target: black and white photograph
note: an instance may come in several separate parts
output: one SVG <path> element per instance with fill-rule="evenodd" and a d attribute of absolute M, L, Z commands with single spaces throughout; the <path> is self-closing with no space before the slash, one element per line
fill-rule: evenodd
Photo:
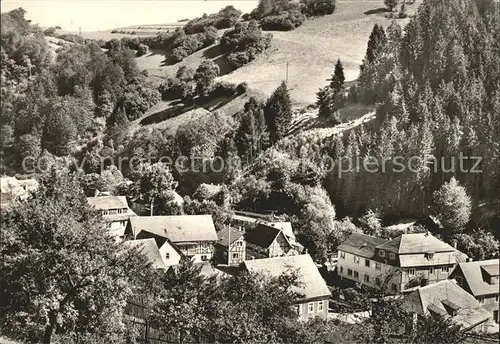
<path fill-rule="evenodd" d="M 500 0 L 1 0 L 0 199 L 0 344 L 495 344 L 499 342 L 500 136 Z"/>

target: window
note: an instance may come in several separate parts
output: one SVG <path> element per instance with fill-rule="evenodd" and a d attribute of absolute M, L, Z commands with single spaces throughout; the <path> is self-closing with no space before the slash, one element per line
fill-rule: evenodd
<path fill-rule="evenodd" d="M 433 260 L 434 256 L 434 253 L 433 252 L 430 252 L 426 253 L 426 255 L 428 260 Z"/>
<path fill-rule="evenodd" d="M 300 314 L 300 309 L 299 305 L 295 305 L 294 307 L 294 311 L 298 314 Z"/>
<path fill-rule="evenodd" d="M 434 274 L 434 269 L 435 268 L 431 267 L 429 269 L 429 274 Z"/>
<path fill-rule="evenodd" d="M 318 301 L 317 306 L 317 311 L 323 311 L 323 301 Z"/>
<path fill-rule="evenodd" d="M 340 252 L 340 257 L 341 259 L 345 259 L 345 252 Z"/>
<path fill-rule="evenodd" d="M 353 272 L 351 269 L 348 269 L 348 273 L 347 271 L 348 276 L 352 276 Z"/>
<path fill-rule="evenodd" d="M 364 281 L 366 282 L 370 282 L 370 276 L 366 274 L 364 276 Z"/>
<path fill-rule="evenodd" d="M 370 260 L 369 259 L 365 259 L 365 265 L 366 267 L 370 267 Z"/>
<path fill-rule="evenodd" d="M 381 270 L 381 264 L 379 263 L 375 263 L 375 266 L 376 270 Z"/>
<path fill-rule="evenodd" d="M 165 255 L 166 259 L 170 259 L 170 253 L 167 252 Z"/>
<path fill-rule="evenodd" d="M 449 267 L 447 266 L 443 266 L 441 270 L 442 270 L 442 272 L 448 273 L 449 271 Z"/>
<path fill-rule="evenodd" d="M 233 253 L 232 256 L 233 259 L 238 259 L 239 258 L 239 254 L 237 253 Z"/>
<path fill-rule="evenodd" d="M 360 260 L 360 258 L 356 256 L 354 256 L 354 263 L 359 264 Z"/>
<path fill-rule="evenodd" d="M 308 311 L 309 313 L 313 313 L 314 311 L 314 304 L 313 302 L 309 302 L 308 305 Z"/>
<path fill-rule="evenodd" d="M 107 224 L 107 228 L 111 228 L 112 227 L 112 223 L 110 222 L 108 223 Z"/>
<path fill-rule="evenodd" d="M 341 265 L 340 269 L 340 273 L 343 274 L 344 270 L 344 269 Z"/>
<path fill-rule="evenodd" d="M 376 285 L 378 285 L 378 287 L 381 283 L 381 281 L 379 277 L 378 276 L 375 280 Z"/>
<path fill-rule="evenodd" d="M 238 241 L 237 244 L 237 246 L 242 246 L 243 242 L 242 244 L 242 241 Z"/>
<path fill-rule="evenodd" d="M 354 278 L 359 279 L 359 273 L 356 271 L 354 271 Z"/>
<path fill-rule="evenodd" d="M 463 282 L 463 280 L 461 276 L 455 276 L 455 280 L 456 280 L 458 285 L 461 286 L 462 286 Z"/>
<path fill-rule="evenodd" d="M 394 253 L 390 253 L 389 255 L 389 259 L 394 260 L 396 259 L 396 255 Z"/>
<path fill-rule="evenodd" d="M 408 269 L 408 275 L 412 276 L 415 275 L 415 269 Z"/>
<path fill-rule="evenodd" d="M 496 324 L 500 323 L 499 322 L 499 311 L 497 310 L 496 309 L 493 313 L 493 317 Z"/>
<path fill-rule="evenodd" d="M 385 257 L 385 251 L 380 250 L 379 252 L 379 256 L 381 257 Z"/>
<path fill-rule="evenodd" d="M 496 294 L 495 297 L 495 301 L 498 302 L 499 300 L 499 294 Z"/>
<path fill-rule="evenodd" d="M 482 304 L 484 304 L 484 297 L 478 297 L 478 302 Z"/>
<path fill-rule="evenodd" d="M 202 261 L 207 261 L 208 260 L 207 255 L 202 255 L 201 258 Z"/>

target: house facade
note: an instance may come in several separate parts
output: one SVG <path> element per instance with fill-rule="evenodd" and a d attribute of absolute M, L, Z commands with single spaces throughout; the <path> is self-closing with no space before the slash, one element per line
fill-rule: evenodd
<path fill-rule="evenodd" d="M 341 277 L 373 287 L 384 285 L 392 292 L 401 292 L 416 286 L 423 286 L 447 279 L 456 264 L 457 251 L 451 246 L 445 243 L 428 233 L 403 234 L 391 240 L 387 240 L 357 233 L 353 233 L 338 249 L 337 271 Z"/>
<path fill-rule="evenodd" d="M 124 239 L 124 235 L 125 229 L 130 218 L 137 216 L 129 207 L 125 196 L 100 195 L 95 197 L 87 197 L 88 203 L 99 211 L 105 220 L 108 229 L 118 242 Z"/>
<path fill-rule="evenodd" d="M 417 289 L 406 295 L 401 306 L 404 311 L 412 315 L 415 323 L 419 320 L 420 317 L 430 315 L 448 318 L 455 324 L 459 326 L 464 330 L 478 333 L 486 331 L 486 323 L 490 317 L 490 313 L 471 295 L 461 288 L 454 280 L 447 279 Z"/>
<path fill-rule="evenodd" d="M 260 273 L 275 277 L 279 276 L 285 272 L 290 270 L 297 271 L 299 279 L 300 285 L 291 289 L 295 292 L 303 296 L 295 301 L 295 309 L 300 320 L 306 320 L 318 317 L 326 320 L 328 313 L 328 305 L 331 294 L 326 284 L 311 257 L 307 254 L 299 255 L 269 258 L 262 259 L 248 260 L 243 263 L 243 269 L 250 272 Z"/>
<path fill-rule="evenodd" d="M 219 238 L 219 240 L 215 246 L 216 260 L 218 264 L 225 264 L 233 266 L 237 266 L 246 260 L 246 243 L 244 239 L 244 232 L 240 230 L 230 227 L 226 227 L 217 233 Z"/>
<path fill-rule="evenodd" d="M 479 261 L 460 263 L 453 271 L 450 275 L 450 279 L 454 279 L 460 287 L 473 296 L 481 305 L 485 309 L 490 313 L 490 317 L 486 325 L 488 332 L 499 332 L 499 319 L 499 259 L 492 259 L 491 260 Z"/>
<path fill-rule="evenodd" d="M 147 238 L 155 238 L 159 237 L 167 239 L 173 245 L 177 248 L 181 255 L 189 257 L 195 262 L 199 262 L 211 260 L 214 253 L 214 246 L 218 239 L 214 224 L 211 215 L 181 215 L 179 216 L 140 216 L 131 218 L 127 225 L 126 232 L 127 237 L 136 239 Z"/>
<path fill-rule="evenodd" d="M 301 252 L 298 246 L 286 236 L 282 230 L 267 224 L 261 223 L 256 226 L 256 227 L 245 234 L 246 248 L 246 259 L 257 259 L 278 257 L 296 255 L 300 254 Z"/>

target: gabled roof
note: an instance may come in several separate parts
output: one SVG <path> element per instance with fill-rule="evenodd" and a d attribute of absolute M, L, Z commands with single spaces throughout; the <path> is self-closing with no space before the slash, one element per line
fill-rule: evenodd
<path fill-rule="evenodd" d="M 161 269 L 166 269 L 165 265 L 160 253 L 157 245 L 155 239 L 151 238 L 147 239 L 143 239 L 126 241 L 123 243 L 128 246 L 136 247 L 147 257 L 148 261 L 152 264 L 154 268 Z"/>
<path fill-rule="evenodd" d="M 422 287 L 412 292 L 405 299 L 402 307 L 422 315 L 426 315 L 430 311 L 439 314 L 446 314 L 451 317 L 454 322 L 466 329 L 471 328 L 487 320 L 491 315 L 488 311 L 483 308 L 475 298 L 457 285 L 455 281 L 448 279 Z M 450 313 L 445 306 L 453 309 L 454 313 Z"/>
<path fill-rule="evenodd" d="M 273 277 L 277 277 L 288 271 L 292 272 L 297 271 L 301 285 L 293 288 L 293 291 L 298 293 L 304 295 L 304 299 L 308 299 L 331 296 L 331 294 L 326 284 L 312 259 L 307 253 L 303 255 L 300 255 L 262 259 L 248 260 L 243 263 L 244 268 L 248 271 L 251 272 L 267 274 Z"/>
<path fill-rule="evenodd" d="M 117 209 L 128 208 L 128 204 L 125 196 L 99 196 L 95 197 L 87 197 L 89 204 L 93 206 L 99 210 L 108 210 Z"/>
<path fill-rule="evenodd" d="M 428 232 L 426 233 L 419 233 L 403 234 L 383 244 L 376 247 L 378 248 L 395 253 L 402 254 L 436 252 L 454 251 L 454 248 L 435 237 Z"/>
<path fill-rule="evenodd" d="M 267 224 L 260 223 L 253 229 L 246 233 L 245 238 L 245 242 L 264 248 L 268 248 L 272 243 L 281 231 L 280 229 L 266 225 Z"/>
<path fill-rule="evenodd" d="M 269 222 L 267 223 L 269 226 L 277 228 L 281 230 L 284 234 L 290 238 L 295 239 L 295 235 L 292 228 L 291 222 L 287 222 L 281 221 L 279 222 Z"/>
<path fill-rule="evenodd" d="M 147 232 L 170 239 L 173 243 L 184 242 L 213 241 L 218 241 L 218 237 L 215 228 L 211 215 L 182 215 L 178 216 L 140 216 L 130 218 L 130 224 L 133 236 L 137 236 L 142 231 Z"/>
<path fill-rule="evenodd" d="M 352 233 L 342 244 L 338 246 L 338 250 L 344 251 L 350 253 L 364 257 L 368 258 L 372 258 L 375 254 L 375 249 L 377 246 L 387 242 L 387 240 L 380 238 L 359 233 Z"/>
<path fill-rule="evenodd" d="M 462 272 L 465 279 L 469 287 L 471 292 L 475 297 L 483 295 L 494 294 L 499 294 L 499 285 L 492 285 L 488 283 L 485 279 L 481 270 L 490 271 L 498 273 L 499 265 L 499 259 L 491 259 L 491 260 L 468 262 L 459 264 L 458 267 Z"/>
<path fill-rule="evenodd" d="M 489 276 L 499 276 L 499 264 L 493 264 L 491 265 L 481 265 L 481 269 L 486 272 Z"/>
<path fill-rule="evenodd" d="M 233 243 L 240 238 L 246 233 L 243 231 L 238 230 L 231 227 L 224 227 L 223 229 L 218 232 L 217 233 L 219 239 L 218 244 L 224 246 L 224 247 L 228 247 L 228 245 Z M 230 238 L 230 242 L 229 244 L 229 240 Z"/>

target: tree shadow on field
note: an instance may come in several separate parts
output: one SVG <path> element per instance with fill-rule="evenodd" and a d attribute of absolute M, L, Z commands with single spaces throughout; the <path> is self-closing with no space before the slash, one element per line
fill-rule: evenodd
<path fill-rule="evenodd" d="M 390 12 L 387 8 L 383 7 L 380 7 L 380 8 L 369 10 L 364 12 L 365 15 L 368 15 L 382 13 Z"/>
<path fill-rule="evenodd" d="M 217 44 L 211 46 L 203 52 L 203 57 L 207 59 L 212 59 L 220 56 L 224 54 L 220 45 L 221 44 Z"/>
<path fill-rule="evenodd" d="M 140 122 L 141 125 L 147 125 L 159 123 L 164 121 L 178 116 L 194 108 L 194 105 L 188 105 L 181 104 L 174 106 L 158 112 L 152 114 L 142 119 Z"/>

